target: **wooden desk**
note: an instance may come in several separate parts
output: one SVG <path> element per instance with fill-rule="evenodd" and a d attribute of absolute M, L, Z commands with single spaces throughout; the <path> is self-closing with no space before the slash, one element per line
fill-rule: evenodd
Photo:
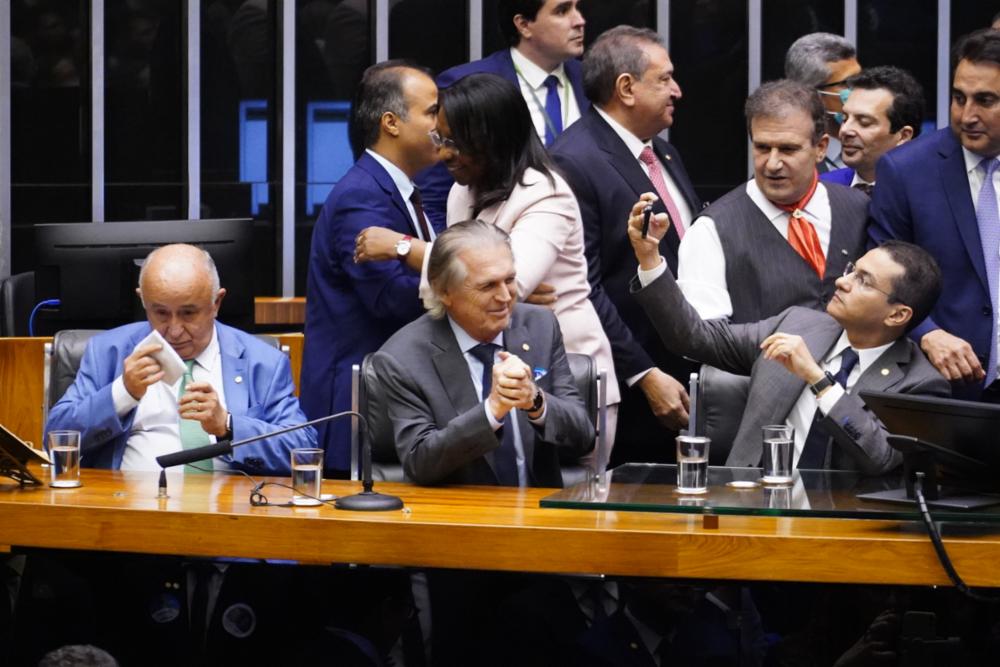
<path fill-rule="evenodd" d="M 305 318 L 305 297 L 263 297 L 257 296 L 255 300 L 255 323 L 259 325 L 303 325 Z"/>
<path fill-rule="evenodd" d="M 351 513 L 328 508 L 251 507 L 248 502 L 251 483 L 241 476 L 172 476 L 169 500 L 157 501 L 156 474 L 83 470 L 83 487 L 75 490 L 21 489 L 9 484 L 0 487 L 0 545 L 170 554 L 290 559 L 318 563 L 337 562 L 558 573 L 597 573 L 665 577 L 922 585 L 949 584 L 920 525 L 906 522 L 721 516 L 718 529 L 706 529 L 698 516 L 629 512 L 541 509 L 538 501 L 552 490 L 473 487 L 435 489 L 384 483 L 375 488 L 403 497 L 407 509 L 385 513 Z M 1000 530 L 994 527 L 982 533 L 944 539 L 957 569 L 971 586 L 1000 586 Z M 324 481 L 324 492 L 347 494 L 359 489 L 356 483 Z M 264 490 L 274 503 L 288 501 L 289 491 L 277 488 Z"/>

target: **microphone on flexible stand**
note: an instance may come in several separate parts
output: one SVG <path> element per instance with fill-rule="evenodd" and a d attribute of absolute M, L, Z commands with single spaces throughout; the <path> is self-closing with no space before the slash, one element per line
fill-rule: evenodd
<path fill-rule="evenodd" d="M 229 454 L 237 447 L 319 424 L 346 416 L 354 416 L 361 420 L 364 427 L 360 432 L 367 435 L 367 422 L 359 412 L 346 411 L 322 417 L 267 433 L 257 435 L 233 442 L 227 439 L 208 445 L 162 455 L 156 458 L 157 463 L 164 469 L 175 466 L 188 464 Z M 374 492 L 371 468 L 371 451 L 369 439 L 364 436 L 362 451 L 362 466 L 363 489 L 361 493 L 337 499 L 335 506 L 340 509 L 354 510 L 379 511 L 401 509 L 404 505 L 400 498 Z M 166 481 L 164 470 L 161 470 L 159 485 L 159 497 L 166 497 Z"/>

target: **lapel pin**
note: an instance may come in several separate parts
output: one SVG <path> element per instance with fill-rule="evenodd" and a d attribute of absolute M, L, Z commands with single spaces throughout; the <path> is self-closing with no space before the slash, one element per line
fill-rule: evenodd
<path fill-rule="evenodd" d="M 527 343 L 523 343 L 522 346 L 522 350 L 528 352 L 526 351 L 530 351 L 530 345 Z"/>
<path fill-rule="evenodd" d="M 841 252 L 843 256 L 848 256 L 849 253 L 848 253 L 847 249 L 841 249 Z"/>
<path fill-rule="evenodd" d="M 882 368 L 881 371 L 881 375 L 884 376 L 888 376 L 890 372 L 888 368 Z"/>
<path fill-rule="evenodd" d="M 668 154 L 663 156 L 666 157 L 664 158 L 668 161 L 670 161 L 672 159 L 670 155 Z"/>
<path fill-rule="evenodd" d="M 243 379 L 242 376 L 239 375 L 234 378 L 235 383 L 240 384 L 238 383 L 242 383 Z"/>

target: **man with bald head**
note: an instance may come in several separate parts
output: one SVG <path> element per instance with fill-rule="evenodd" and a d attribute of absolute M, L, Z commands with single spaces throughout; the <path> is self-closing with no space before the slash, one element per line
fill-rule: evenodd
<path fill-rule="evenodd" d="M 306 421 L 295 397 L 289 362 L 285 354 L 251 335 L 215 321 L 226 290 L 221 288 L 215 264 L 208 253 L 194 246 L 178 244 L 159 247 L 144 260 L 137 291 L 148 321 L 121 326 L 91 338 L 74 382 L 50 412 L 45 430 L 69 429 L 80 430 L 83 466 L 133 470 L 157 470 L 156 456 L 225 439 L 238 440 Z M 289 452 L 291 448 L 316 446 L 315 430 L 307 428 L 236 449 L 230 457 L 221 457 L 214 462 L 220 468 L 236 467 L 252 472 L 286 473 L 289 468 Z M 155 329 L 186 364 L 185 376 L 168 385 L 164 379 L 165 371 L 156 358 L 163 345 L 144 341 Z M 212 468 L 212 461 L 199 467 Z"/>

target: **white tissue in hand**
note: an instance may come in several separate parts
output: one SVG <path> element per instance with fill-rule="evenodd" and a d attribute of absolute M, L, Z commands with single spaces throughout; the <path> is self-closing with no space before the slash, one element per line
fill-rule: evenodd
<path fill-rule="evenodd" d="M 148 355 L 156 360 L 164 374 L 162 381 L 169 385 L 176 383 L 184 374 L 186 369 L 185 363 L 173 348 L 162 336 L 158 331 L 154 330 L 138 343 L 137 347 L 149 344 L 158 344 L 162 346 L 160 350 Z"/>

